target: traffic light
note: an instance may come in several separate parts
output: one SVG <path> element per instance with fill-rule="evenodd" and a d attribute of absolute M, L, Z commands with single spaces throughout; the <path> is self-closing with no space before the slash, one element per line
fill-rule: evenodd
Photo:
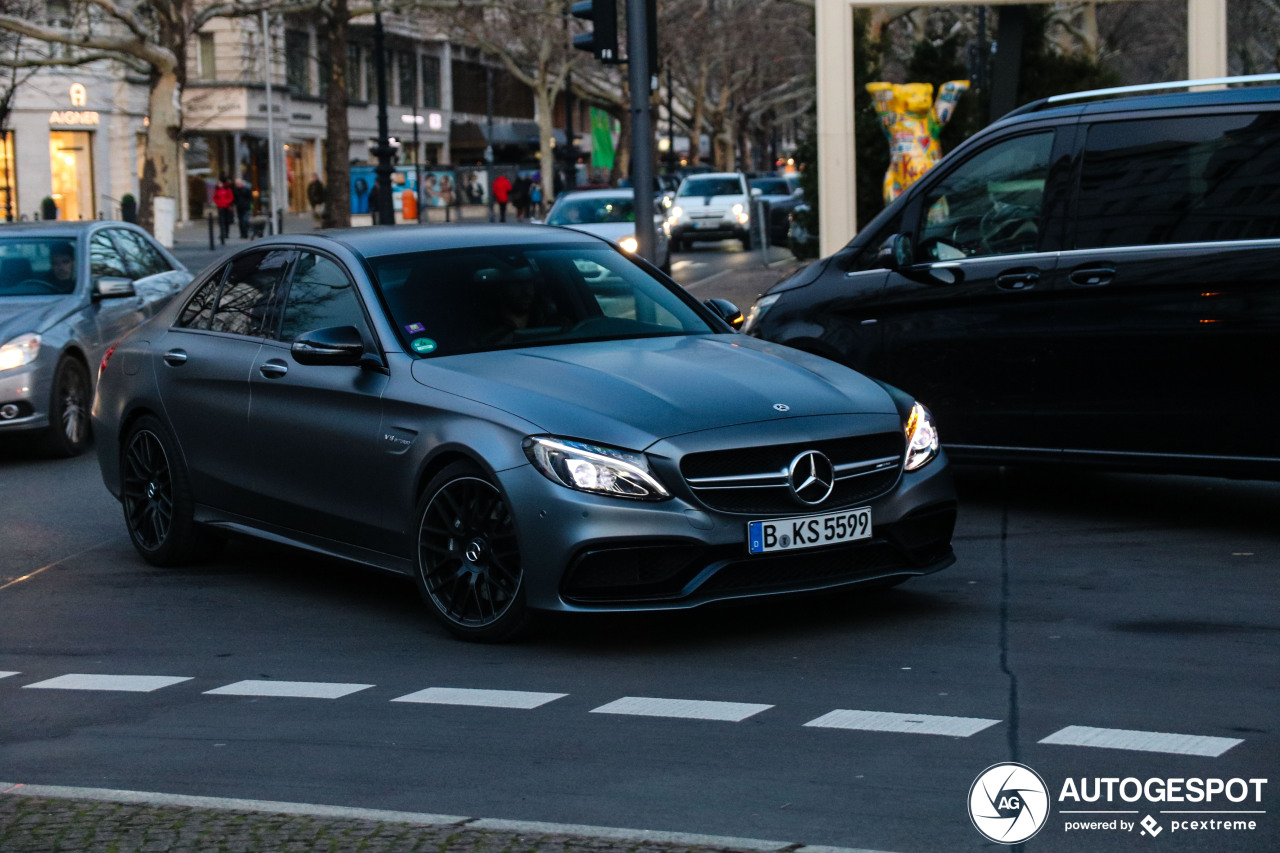
<path fill-rule="evenodd" d="M 596 58 L 608 63 L 617 63 L 618 56 L 617 0 L 581 0 L 570 7 L 571 16 L 590 22 L 590 31 L 573 36 L 573 44 L 575 48 L 591 52 Z"/>

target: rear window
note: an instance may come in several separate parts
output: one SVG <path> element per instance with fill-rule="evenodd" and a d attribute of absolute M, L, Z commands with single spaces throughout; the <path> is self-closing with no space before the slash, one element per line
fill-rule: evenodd
<path fill-rule="evenodd" d="M 1280 113 L 1221 115 L 1098 123 L 1089 129 L 1082 167 L 1075 244 L 1076 248 L 1093 248 L 1280 238 Z"/>

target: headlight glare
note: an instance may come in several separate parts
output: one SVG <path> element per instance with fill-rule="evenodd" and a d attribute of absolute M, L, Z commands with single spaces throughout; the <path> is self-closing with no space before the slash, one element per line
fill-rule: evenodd
<path fill-rule="evenodd" d="M 638 249 L 638 240 L 633 236 L 627 236 L 619 241 L 619 245 L 625 252 L 634 254 Z"/>
<path fill-rule="evenodd" d="M 41 335 L 31 333 L 18 336 L 0 346 L 0 371 L 16 368 L 34 361 L 38 355 L 41 342 Z"/>
<path fill-rule="evenodd" d="M 680 220 L 684 215 L 683 208 L 677 205 L 671 208 L 669 216 L 671 221 L 674 222 Z"/>
<path fill-rule="evenodd" d="M 904 465 L 905 471 L 913 471 L 922 467 L 934 459 L 938 454 L 940 446 L 937 430 L 927 409 L 918 402 L 915 403 L 905 426 L 906 437 L 908 442 Z"/>
<path fill-rule="evenodd" d="M 526 437 L 523 447 L 527 457 L 540 472 L 554 482 L 579 491 L 622 498 L 653 501 L 666 499 L 671 495 L 659 481 L 643 454 L 549 436 Z"/>

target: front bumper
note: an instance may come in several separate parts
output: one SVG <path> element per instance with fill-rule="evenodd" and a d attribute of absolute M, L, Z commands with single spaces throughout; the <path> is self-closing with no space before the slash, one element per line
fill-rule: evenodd
<path fill-rule="evenodd" d="M 747 549 L 747 522 L 761 516 L 716 512 L 679 493 L 667 501 L 648 503 L 589 495 L 551 483 L 530 465 L 502 472 L 498 476 L 510 498 L 521 543 L 527 603 L 535 609 L 562 611 L 628 611 L 688 609 L 713 602 L 832 589 L 885 578 L 919 576 L 940 570 L 955 562 L 950 543 L 956 516 L 955 491 L 945 457 L 941 456 L 919 471 L 903 475 L 889 492 L 860 504 L 872 507 L 873 538 L 852 543 L 786 552 L 780 555 L 750 555 Z"/>
<path fill-rule="evenodd" d="M 695 224 L 688 221 L 683 221 L 672 226 L 671 231 L 672 239 L 678 239 L 688 241 L 703 240 L 707 241 L 740 238 L 747 232 L 747 226 L 738 224 L 730 220 L 718 220 L 713 222 L 699 221 Z"/>
<path fill-rule="evenodd" d="M 43 362 L 48 360 L 42 357 L 26 365 L 0 372 L 0 432 L 45 429 L 49 424 L 49 401 L 51 378 L 46 375 Z M 10 405 L 16 412 L 8 418 L 3 415 Z"/>

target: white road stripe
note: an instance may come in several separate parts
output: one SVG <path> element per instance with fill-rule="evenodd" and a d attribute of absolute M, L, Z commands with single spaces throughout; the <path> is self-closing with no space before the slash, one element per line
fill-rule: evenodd
<path fill-rule="evenodd" d="M 192 679 L 188 677 L 146 676 L 88 674 L 68 674 L 48 680 L 26 685 L 24 689 L 48 689 L 71 690 L 137 692 L 150 692 Z"/>
<path fill-rule="evenodd" d="M 532 709 L 563 697 L 568 694 L 497 690 L 432 687 L 391 700 L 397 702 L 452 705 L 520 709 Z"/>
<path fill-rule="evenodd" d="M 591 713 L 648 716 L 737 722 L 773 707 L 773 705 L 697 700 L 685 700 L 639 697 L 625 697 L 592 710 Z"/>
<path fill-rule="evenodd" d="M 20 674 L 19 672 L 13 671 L 0 671 L 0 678 L 4 678 L 9 677 Z"/>
<path fill-rule="evenodd" d="M 832 728 L 855 730 L 968 737 L 1000 722 L 991 719 L 853 710 L 836 710 L 805 724 L 806 727 Z"/>
<path fill-rule="evenodd" d="M 375 685 L 362 684 L 255 680 L 245 680 L 204 692 L 211 695 L 336 699 L 373 687 Z"/>
<path fill-rule="evenodd" d="M 1217 757 L 1244 741 L 1241 739 L 1154 732 L 1135 730 L 1111 729 L 1080 726 L 1068 726 L 1038 742 L 1044 744 L 1079 746 L 1212 757 Z"/>

